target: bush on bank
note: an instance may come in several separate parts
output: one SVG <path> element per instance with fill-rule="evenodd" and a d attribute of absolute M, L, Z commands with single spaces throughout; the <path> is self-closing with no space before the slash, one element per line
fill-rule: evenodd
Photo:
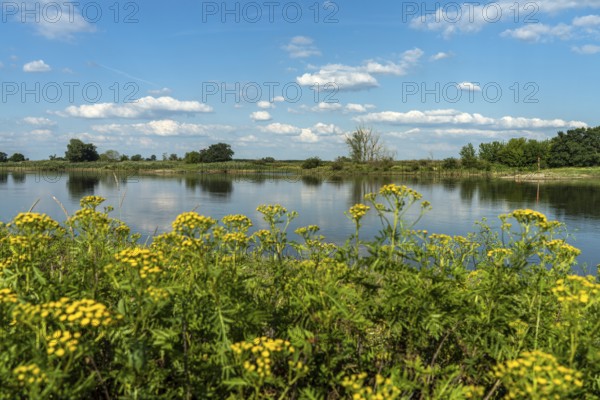
<path fill-rule="evenodd" d="M 142 246 L 124 223 L 110 217 L 110 207 L 99 210 L 104 199 L 93 196 L 82 198 L 80 209 L 62 225 L 42 214 L 24 212 L 0 227 L 0 398 L 122 399 L 332 399 L 595 398 L 600 395 L 600 285 L 595 279 L 570 273 L 579 251 L 565 242 L 561 225 L 532 210 L 517 210 L 501 217 L 502 227 L 497 232 L 482 222 L 478 231 L 465 237 L 441 235 L 413 229 L 415 221 L 408 220 L 407 210 L 417 206 L 423 214 L 430 206 L 418 193 L 403 186 L 386 185 L 346 212 L 357 229 L 343 246 L 328 243 L 314 224 L 295 230 L 298 240 L 291 240 L 287 227 L 297 215 L 276 204 L 257 207 L 269 228 L 251 232 L 252 221 L 244 215 L 230 215 L 218 220 L 191 212 L 181 214 L 172 224 L 172 231 L 154 238 L 152 245 Z M 382 223 L 380 234 L 370 242 L 360 238 L 361 222 L 367 212 L 377 213 Z"/>

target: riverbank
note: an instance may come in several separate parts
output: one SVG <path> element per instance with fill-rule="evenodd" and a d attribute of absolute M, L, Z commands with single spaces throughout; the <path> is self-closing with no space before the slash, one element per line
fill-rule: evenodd
<path fill-rule="evenodd" d="M 334 174 L 338 176 L 366 175 L 411 176 L 425 175 L 451 177 L 488 176 L 521 181 L 541 181 L 575 179 L 591 179 L 600 178 L 600 167 L 579 168 L 575 167 L 537 170 L 533 169 L 529 170 L 501 167 L 488 169 L 444 168 L 442 161 L 430 160 L 409 160 L 363 164 L 344 162 L 323 161 L 321 165 L 314 168 L 305 168 L 302 161 L 293 160 L 269 162 L 258 160 L 238 160 L 226 162 L 190 164 L 180 161 L 135 161 L 112 162 L 103 161 L 79 163 L 70 163 L 66 161 L 46 161 L 7 162 L 0 165 L 0 171 L 13 172 L 58 171 L 71 172 L 133 172 L 146 175 L 205 174 L 285 174 L 308 175 L 329 175 Z"/>

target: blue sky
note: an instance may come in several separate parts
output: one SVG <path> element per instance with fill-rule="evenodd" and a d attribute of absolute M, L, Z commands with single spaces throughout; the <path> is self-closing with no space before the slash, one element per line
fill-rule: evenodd
<path fill-rule="evenodd" d="M 113 149 L 125 154 L 182 154 L 219 142 L 231 143 L 237 158 L 274 157 L 278 159 L 303 159 L 314 155 L 328 160 L 348 153 L 343 138 L 358 126 L 372 128 L 399 159 L 456 157 L 463 144 L 522 137 L 542 139 L 554 136 L 558 130 L 600 125 L 597 95 L 600 91 L 600 0 L 504 1 L 495 2 L 307 1 L 208 2 L 186 1 L 44 2 L 2 2 L 0 58 L 0 151 L 10 154 L 19 151 L 31 159 L 45 159 L 51 154 L 63 155 L 69 140 L 75 137 L 95 144 L 100 152 Z"/>

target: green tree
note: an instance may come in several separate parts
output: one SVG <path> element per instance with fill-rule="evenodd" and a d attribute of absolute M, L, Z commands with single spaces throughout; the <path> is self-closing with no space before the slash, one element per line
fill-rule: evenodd
<path fill-rule="evenodd" d="M 69 144 L 67 146 L 67 150 L 65 153 L 65 158 L 70 162 L 80 162 L 95 161 L 100 158 L 96 150 L 96 146 L 91 143 L 87 144 L 78 139 L 71 139 Z"/>
<path fill-rule="evenodd" d="M 461 158 L 461 162 L 464 167 L 469 168 L 473 168 L 477 167 L 478 161 L 475 150 L 474 146 L 470 143 L 462 147 L 459 154 Z"/>
<path fill-rule="evenodd" d="M 15 153 L 10 157 L 9 156 L 8 161 L 14 162 L 18 162 L 25 161 L 26 159 L 24 155 L 20 153 Z"/>
<path fill-rule="evenodd" d="M 176 155 L 178 154 L 173 153 L 169 155 L 169 161 L 178 161 L 179 159 L 180 158 Z"/>
<path fill-rule="evenodd" d="M 579 128 L 567 131 L 566 133 L 562 132 L 558 132 L 557 136 L 551 139 L 548 160 L 549 165 L 553 167 L 557 167 L 576 166 L 580 167 L 600 165 L 600 127 L 592 128 Z"/>
<path fill-rule="evenodd" d="M 311 169 L 316 168 L 322 165 L 322 160 L 318 157 L 312 157 L 307 159 L 301 164 L 302 169 Z"/>
<path fill-rule="evenodd" d="M 202 158 L 200 152 L 194 151 L 190 151 L 192 152 L 187 152 L 184 157 L 184 162 L 189 164 L 198 163 L 202 162 Z"/>
<path fill-rule="evenodd" d="M 511 138 L 505 145 L 500 154 L 501 163 L 511 167 L 523 167 L 527 165 L 528 161 L 525 154 L 525 148 L 527 142 L 525 138 Z"/>
<path fill-rule="evenodd" d="M 134 154 L 136 155 L 131 156 L 130 160 L 132 161 L 139 162 L 137 161 L 142 161 L 143 159 L 142 155 L 138 154 Z"/>
<path fill-rule="evenodd" d="M 500 163 L 500 155 L 504 147 L 504 144 L 498 141 L 494 141 L 490 143 L 481 143 L 479 146 L 478 157 L 482 160 L 486 161 L 490 163 Z"/>
<path fill-rule="evenodd" d="M 119 152 L 115 150 L 108 150 L 99 156 L 101 161 L 106 161 L 115 162 L 120 160 L 121 156 Z"/>
<path fill-rule="evenodd" d="M 381 141 L 380 135 L 374 133 L 371 128 L 358 127 L 352 134 L 346 137 L 345 141 L 349 149 L 350 157 L 353 161 L 359 163 L 366 162 L 379 161 L 391 157 L 385 146 Z"/>
<path fill-rule="evenodd" d="M 229 144 L 223 143 L 219 143 L 211 145 L 206 149 L 202 149 L 199 154 L 200 156 L 201 162 L 206 163 L 221 162 L 233 160 L 232 159 L 234 152 Z"/>
<path fill-rule="evenodd" d="M 3 152 L 0 152 L 0 162 L 7 162 L 8 160 L 7 154 Z"/>

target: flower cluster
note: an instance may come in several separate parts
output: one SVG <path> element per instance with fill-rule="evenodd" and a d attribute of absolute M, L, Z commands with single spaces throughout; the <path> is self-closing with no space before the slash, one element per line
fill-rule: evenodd
<path fill-rule="evenodd" d="M 581 254 L 580 250 L 568 244 L 564 240 L 557 239 L 545 242 L 546 247 L 551 250 L 559 254 L 564 255 L 568 257 L 573 256 L 573 257 L 577 256 Z"/>
<path fill-rule="evenodd" d="M 274 204 L 276 205 L 262 205 L 258 206 L 256 210 L 266 216 L 274 216 L 279 214 L 283 214 L 287 213 L 287 209 L 279 204 Z"/>
<path fill-rule="evenodd" d="M 27 384 L 39 384 L 43 383 L 47 381 L 47 375 L 43 372 L 41 370 L 37 364 L 33 363 L 28 365 L 22 365 L 14 369 L 13 373 L 16 377 L 19 385 L 23 386 Z"/>
<path fill-rule="evenodd" d="M 365 215 L 370 208 L 369 206 L 362 204 L 358 203 L 360 204 L 356 204 L 349 209 L 349 213 L 352 219 L 357 222 Z"/>
<path fill-rule="evenodd" d="M 79 343 L 79 339 L 82 333 L 76 332 L 72 334 L 70 331 L 65 331 L 57 330 L 50 336 L 46 338 L 48 345 L 47 351 L 48 355 L 54 355 L 59 358 L 64 356 L 67 352 L 72 353 L 76 351 Z"/>
<path fill-rule="evenodd" d="M 382 187 L 379 192 L 381 195 L 388 196 L 392 195 L 399 198 L 404 197 L 410 197 L 415 200 L 418 200 L 422 198 L 422 195 L 414 190 L 404 185 L 389 184 Z"/>
<path fill-rule="evenodd" d="M 513 253 L 514 252 L 510 249 L 502 248 L 497 248 L 490 250 L 487 252 L 487 256 L 490 258 L 497 260 L 503 260 L 506 258 L 510 257 Z"/>
<path fill-rule="evenodd" d="M 180 214 L 172 224 L 173 231 L 179 234 L 193 236 L 198 232 L 201 234 L 209 230 L 212 226 L 216 224 L 216 220 L 210 217 L 206 217 L 199 214 L 195 212 L 187 212 Z"/>
<path fill-rule="evenodd" d="M 597 299 L 600 292 L 600 284 L 595 283 L 595 278 L 592 276 L 583 277 L 576 275 L 570 275 L 563 279 L 556 280 L 556 285 L 552 290 L 558 301 L 563 304 L 568 305 L 587 304 L 591 301 Z"/>
<path fill-rule="evenodd" d="M 253 225 L 251 219 L 244 215 L 238 214 L 236 215 L 227 215 L 221 219 L 222 223 L 230 229 L 234 229 L 245 232 L 249 228 Z"/>
<path fill-rule="evenodd" d="M 94 209 L 106 200 L 105 198 L 98 196 L 85 196 L 87 197 L 83 197 L 80 201 L 80 206 L 83 208 L 90 208 Z"/>
<path fill-rule="evenodd" d="M 554 356 L 541 351 L 523 352 L 521 357 L 515 360 L 510 360 L 495 367 L 494 372 L 495 377 L 501 380 L 507 390 L 506 398 L 512 399 L 521 398 L 530 398 L 533 394 L 541 398 L 567 398 L 583 386 L 582 374 L 572 369 L 560 365 Z"/>
<path fill-rule="evenodd" d="M 99 212 L 91 208 L 82 208 L 84 209 L 77 210 L 74 215 L 67 220 L 67 225 L 73 225 L 78 222 L 85 225 L 89 224 L 94 227 L 99 228 L 102 226 L 106 226 L 109 222 L 109 216 L 105 213 Z"/>
<path fill-rule="evenodd" d="M 366 372 L 344 377 L 341 385 L 350 393 L 353 400 L 382 400 L 395 399 L 400 397 L 401 393 L 400 389 L 393 384 L 390 378 L 385 378 L 377 373 L 375 380 L 375 384 L 374 388 L 370 386 L 365 386 Z"/>
<path fill-rule="evenodd" d="M 164 263 L 163 251 L 156 251 L 149 249 L 136 247 L 123 250 L 115 255 L 115 260 L 119 263 L 126 264 L 138 271 L 140 278 L 144 279 L 154 277 L 163 272 L 162 266 Z M 114 267 L 111 264 L 105 267 L 110 270 Z"/>
<path fill-rule="evenodd" d="M 313 234 L 319 231 L 320 227 L 316 225 L 308 225 L 310 226 L 300 227 L 295 230 L 295 233 L 300 236 L 303 236 Z"/>
<path fill-rule="evenodd" d="M 509 215 L 519 222 L 523 224 L 535 222 L 540 223 L 547 222 L 547 217 L 543 214 L 534 210 L 528 209 L 518 209 L 509 214 Z"/>
<path fill-rule="evenodd" d="M 239 357 L 247 355 L 251 356 L 243 362 L 243 367 L 246 371 L 258 374 L 262 378 L 268 377 L 272 374 L 273 355 L 277 353 L 281 353 L 285 355 L 290 355 L 294 353 L 296 349 L 288 341 L 280 339 L 272 339 L 266 337 L 256 338 L 251 342 L 239 342 L 231 345 L 232 352 Z M 300 361 L 295 362 L 290 360 L 287 364 L 291 367 L 307 373 L 308 367 Z"/>
<path fill-rule="evenodd" d="M 17 303 L 17 296 L 11 289 L 7 288 L 2 288 L 4 289 L 0 289 L 0 303 Z"/>
<path fill-rule="evenodd" d="M 53 301 L 36 305 L 28 303 L 17 305 L 13 311 L 13 319 L 16 321 L 36 321 L 51 318 L 63 324 L 67 324 L 84 327 L 89 326 L 96 327 L 101 325 L 108 326 L 114 322 L 113 315 L 107 310 L 106 306 L 91 299 L 74 300 L 64 297 L 57 301 Z M 117 314 L 114 318 L 119 319 L 123 317 Z"/>
<path fill-rule="evenodd" d="M 169 297 L 169 293 L 165 289 L 153 287 L 154 286 L 151 286 L 146 289 L 146 291 L 152 300 L 156 302 L 167 299 Z"/>
<path fill-rule="evenodd" d="M 44 214 L 30 212 L 25 213 L 19 213 L 8 226 L 14 226 L 24 232 L 31 233 L 43 233 L 58 230 L 60 229 L 60 224 Z"/>
<path fill-rule="evenodd" d="M 248 239 L 248 238 L 244 233 L 240 232 L 235 232 L 231 233 L 227 233 L 223 235 L 222 240 L 225 244 L 241 245 L 245 245 L 247 243 Z"/>

